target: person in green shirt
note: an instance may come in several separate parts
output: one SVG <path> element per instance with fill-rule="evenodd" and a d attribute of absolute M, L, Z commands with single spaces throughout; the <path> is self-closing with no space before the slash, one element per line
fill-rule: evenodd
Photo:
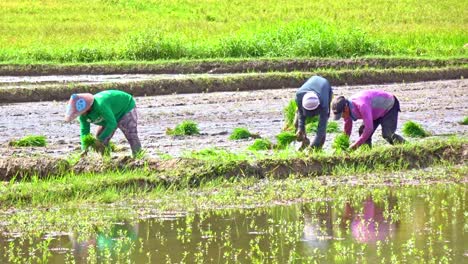
<path fill-rule="evenodd" d="M 106 90 L 93 95 L 89 93 L 81 93 L 71 95 L 66 112 L 65 121 L 70 122 L 79 116 L 80 125 L 81 145 L 83 150 L 82 155 L 86 155 L 87 151 L 85 146 L 84 137 L 90 133 L 90 124 L 92 123 L 99 126 L 97 132 L 97 139 L 96 148 L 103 154 L 105 147 L 109 146 L 109 142 L 118 127 L 123 132 L 131 147 L 134 156 L 141 150 L 141 144 L 138 136 L 137 127 L 137 116 L 136 105 L 132 95 L 118 90 Z"/>

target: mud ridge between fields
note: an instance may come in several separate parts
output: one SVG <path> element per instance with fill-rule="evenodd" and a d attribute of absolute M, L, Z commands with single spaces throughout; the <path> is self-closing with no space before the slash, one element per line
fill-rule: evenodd
<path fill-rule="evenodd" d="M 26 158 L 14 157 L 8 157 L 0 158 L 0 180 L 6 181 L 15 180 L 26 180 L 34 176 L 39 178 L 52 177 L 70 173 L 74 174 L 140 170 L 141 174 L 150 176 L 151 185 L 158 184 L 180 184 L 196 186 L 201 182 L 219 177 L 229 178 L 236 177 L 274 178 L 278 179 L 285 178 L 291 175 L 302 176 L 315 176 L 331 174 L 335 170 L 339 168 L 346 168 L 352 171 L 356 168 L 364 168 L 368 169 L 379 168 L 398 169 L 421 168 L 427 167 L 441 161 L 451 162 L 457 164 L 465 164 L 468 160 L 468 143 L 465 139 L 457 142 L 447 141 L 437 141 L 422 145 L 390 147 L 379 151 L 372 151 L 359 155 L 346 155 L 319 157 L 297 158 L 284 160 L 272 159 L 265 159 L 254 161 L 243 160 L 239 161 L 210 161 L 182 158 L 167 160 L 148 159 L 144 160 L 135 160 L 128 157 L 121 157 L 105 161 L 99 160 L 82 159 L 77 164 L 71 164 L 65 159 L 46 157 L 30 157 Z"/>
<path fill-rule="evenodd" d="M 146 96 L 191 93 L 198 93 L 232 91 L 244 91 L 298 87 L 304 83 L 311 75 L 317 74 L 329 79 L 332 85 L 355 85 L 380 84 L 402 82 L 415 82 L 464 78 L 468 73 L 468 67 L 451 67 L 431 69 L 398 69 L 382 70 L 368 69 L 360 70 L 328 71 L 305 73 L 276 73 L 238 74 L 218 76 L 214 75 L 208 75 L 200 77 L 172 78 L 163 78 L 138 82 L 93 84 L 71 84 L 55 86 L 44 86 L 32 88 L 8 88 L 0 89 L 0 103 L 9 103 L 42 101 L 67 100 L 72 93 L 88 92 L 93 93 L 108 89 L 117 89 L 125 91 L 136 96 Z"/>
<path fill-rule="evenodd" d="M 431 67 L 442 67 L 466 65 L 468 63 L 468 59 L 464 58 L 446 59 L 422 59 L 400 58 L 366 58 L 344 59 L 322 59 L 270 59 L 248 60 L 220 61 L 197 61 L 157 63 L 140 63 L 88 64 L 69 65 L 35 64 L 26 65 L 16 64 L 9 64 L 0 65 L 0 76 L 30 76 L 53 75 L 104 74 L 179 74 L 202 73 L 235 73 L 258 72 L 285 71 L 313 71 L 320 68 L 345 69 L 367 68 L 367 67 L 384 69 L 401 67 L 406 68 Z"/>

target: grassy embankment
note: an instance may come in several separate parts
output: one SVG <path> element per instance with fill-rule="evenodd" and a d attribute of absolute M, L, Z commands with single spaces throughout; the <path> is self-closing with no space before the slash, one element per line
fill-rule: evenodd
<path fill-rule="evenodd" d="M 296 0 L 287 2 L 275 0 L 259 5 L 249 0 L 231 1 L 152 1 L 148 0 L 94 1 L 89 0 L 64 2 L 55 0 L 37 1 L 6 0 L 0 3 L 1 14 L 0 19 L 0 62 L 8 63 L 128 61 L 141 61 L 167 59 L 243 58 L 260 57 L 330 57 L 383 56 L 464 57 L 468 53 L 464 46 L 468 41 L 463 1 L 450 0 L 441 2 L 433 0 L 420 2 L 416 0 L 391 2 L 373 1 L 366 2 L 358 1 L 310 1 Z"/>
<path fill-rule="evenodd" d="M 161 195 L 169 191 L 197 188 L 222 182 L 250 181 L 255 182 L 263 178 L 276 179 L 283 179 L 308 176 L 313 178 L 318 175 L 357 175 L 372 172 L 388 172 L 430 166 L 441 163 L 460 162 L 460 155 L 466 145 L 466 138 L 451 138 L 446 140 L 431 139 L 415 143 L 410 143 L 394 147 L 388 146 L 374 147 L 371 151 L 367 148 L 352 152 L 328 153 L 322 151 L 309 153 L 295 151 L 291 149 L 276 151 L 272 153 L 252 151 L 248 151 L 241 153 L 233 153 L 220 149 L 211 149 L 198 152 L 188 153 L 182 159 L 171 161 L 162 166 L 167 168 L 153 170 L 151 161 L 139 168 L 119 171 L 110 170 L 104 173 L 84 173 L 77 175 L 70 173 L 64 173 L 60 176 L 55 175 L 47 178 L 34 177 L 27 177 L 20 180 L 14 179 L 0 186 L 0 205 L 5 206 L 45 206 L 72 203 L 78 204 L 85 203 L 106 203 L 136 199 L 142 199 L 155 195 Z M 432 178 L 430 174 L 421 178 Z"/>

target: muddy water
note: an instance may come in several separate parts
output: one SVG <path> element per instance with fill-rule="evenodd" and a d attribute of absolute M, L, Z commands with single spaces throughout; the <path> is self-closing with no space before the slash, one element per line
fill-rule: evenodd
<path fill-rule="evenodd" d="M 82 263 L 92 260 L 102 263 L 128 262 L 135 263 L 308 263 L 315 259 L 322 263 L 379 263 L 383 262 L 426 263 L 430 261 L 437 263 L 465 263 L 468 259 L 467 212 L 468 185 L 464 184 L 440 185 L 376 189 L 370 192 L 356 188 L 345 194 L 334 193 L 333 197 L 324 197 L 310 203 L 275 206 L 266 208 L 212 211 L 193 215 L 167 214 L 163 217 L 149 218 L 135 223 L 121 222 L 115 224 L 108 232 L 98 232 L 88 239 L 78 240 L 75 235 L 52 235 L 50 243 L 41 248 L 39 239 L 33 244 L 22 243 L 11 234 L 0 236 L 1 262 L 17 258 L 22 261 L 36 256 L 40 258 L 47 252 L 45 259 L 50 263 L 63 263 L 67 259 Z"/>
<path fill-rule="evenodd" d="M 136 98 L 139 117 L 139 133 L 143 146 L 152 157 L 162 153 L 180 157 L 186 151 L 203 149 L 210 147 L 220 147 L 235 151 L 244 150 L 248 145 L 252 144 L 252 140 L 236 141 L 227 140 L 229 135 L 235 127 L 247 127 L 250 131 L 275 141 L 275 135 L 279 133 L 283 124 L 282 108 L 294 97 L 295 89 L 290 89 L 255 91 L 173 95 Z M 65 102 L 41 102 L 37 103 L 0 104 L 0 156 L 17 155 L 45 155 L 62 156 L 79 149 L 79 123 L 76 121 L 70 124 L 63 122 Z M 468 127 L 458 124 L 468 113 L 468 80 L 451 80 L 446 81 L 383 85 L 353 86 L 342 86 L 334 87 L 336 96 L 343 94 L 347 96 L 364 89 L 381 89 L 394 93 L 401 101 L 401 112 L 398 132 L 405 121 L 412 120 L 422 124 L 432 135 L 455 134 L 468 134 Z M 49 144 L 47 148 L 11 148 L 7 146 L 9 140 L 31 134 L 38 134 L 47 136 Z M 173 138 L 165 135 L 166 128 L 171 128 L 182 121 L 188 119 L 193 120 L 199 124 L 201 135 L 197 136 Z M 115 155 L 129 155 L 129 147 L 119 130 L 112 141 L 123 148 L 123 152 Z M 378 144 L 384 143 L 380 136 L 380 128 L 373 137 Z M 326 148 L 330 147 L 335 134 L 329 134 L 326 143 Z M 358 120 L 355 126 L 352 140 L 357 138 Z M 339 127 L 343 126 L 340 120 Z"/>

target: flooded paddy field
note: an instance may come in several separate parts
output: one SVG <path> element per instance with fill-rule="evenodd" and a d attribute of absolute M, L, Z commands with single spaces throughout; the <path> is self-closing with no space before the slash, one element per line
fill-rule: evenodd
<path fill-rule="evenodd" d="M 468 196 L 466 174 L 460 183 L 435 183 L 419 186 L 394 184 L 389 186 L 374 183 L 367 186 L 348 184 L 334 186 L 311 187 L 309 192 L 306 188 L 301 195 L 294 194 L 289 198 L 278 193 L 268 196 L 269 206 L 251 206 L 255 202 L 247 201 L 242 205 L 236 205 L 231 201 L 208 210 L 198 209 L 191 213 L 179 207 L 175 211 L 157 207 L 157 201 L 139 201 L 135 206 L 127 204 L 125 210 L 138 210 L 140 216 L 132 220 L 122 216 L 105 218 L 110 223 L 104 228 L 92 228 L 90 233 L 81 233 L 84 225 L 74 225 L 73 215 L 79 213 L 73 210 L 63 210 L 60 215 L 69 221 L 69 229 L 61 232 L 60 227 L 54 228 L 53 208 L 41 214 L 29 224 L 37 225 L 34 231 L 21 232 L 21 217 L 2 214 L 0 227 L 9 221 L 11 226 L 4 227 L 0 237 L 0 262 L 21 263 L 27 262 L 68 263 L 465 263 L 468 258 L 467 202 Z M 252 185 L 266 189 L 282 186 L 285 194 L 293 188 L 310 186 L 294 180 L 287 180 L 283 183 L 262 181 Z M 122 211 L 121 205 L 116 204 L 110 209 L 101 209 L 100 213 L 106 216 L 106 210 Z M 193 200 L 188 205 L 202 199 L 203 192 L 195 191 Z M 210 198 L 215 199 L 217 194 L 212 193 Z M 247 195 L 246 189 L 239 194 Z M 217 191 L 226 191 L 218 186 Z M 294 196 L 303 198 L 291 200 Z M 62 220 L 56 220 L 57 227 Z"/>
<path fill-rule="evenodd" d="M 242 92 L 219 92 L 213 93 L 172 95 L 136 98 L 139 120 L 139 133 L 142 144 L 150 156 L 165 154 L 173 156 L 181 156 L 184 152 L 216 147 L 234 151 L 244 150 L 248 145 L 252 144 L 252 140 L 236 141 L 228 140 L 229 135 L 235 127 L 246 127 L 251 131 L 274 141 L 283 126 L 283 107 L 295 96 L 295 88 L 285 89 Z M 79 123 L 76 121 L 69 125 L 63 121 L 66 102 L 57 101 L 55 102 L 45 102 L 6 104 L 0 105 L 0 155 L 5 156 L 43 155 L 64 156 L 79 149 Z M 422 124 L 424 128 L 435 136 L 450 134 L 466 135 L 468 127 L 458 123 L 468 114 L 468 81 L 463 79 L 401 84 L 354 86 L 339 86 L 333 87 L 336 95 L 348 96 L 360 90 L 376 88 L 385 90 L 395 94 L 400 99 L 402 112 L 400 114 L 399 130 L 405 121 L 412 120 Z M 165 134 L 166 128 L 171 128 L 184 120 L 192 120 L 198 123 L 202 135 L 185 137 L 170 137 Z M 48 148 L 14 148 L 7 146 L 10 140 L 32 134 L 45 135 L 48 141 Z M 121 132 L 117 131 L 112 141 L 124 150 L 116 155 L 129 155 L 129 148 Z M 329 148 L 335 134 L 328 134 L 325 148 Z M 374 137 L 376 142 L 383 142 L 378 128 Z M 352 139 L 358 137 L 355 131 Z M 339 127 L 343 126 L 340 120 Z"/>

